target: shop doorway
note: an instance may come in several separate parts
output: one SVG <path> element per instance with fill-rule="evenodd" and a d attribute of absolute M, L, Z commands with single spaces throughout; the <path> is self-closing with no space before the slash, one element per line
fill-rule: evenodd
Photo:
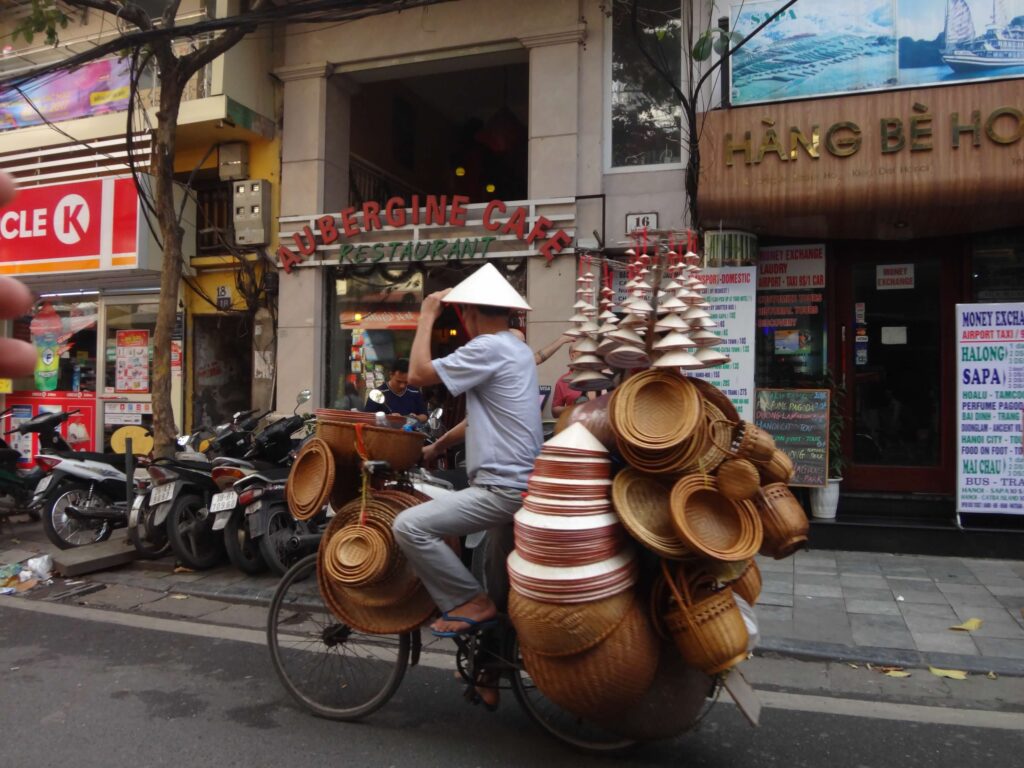
<path fill-rule="evenodd" d="M 251 408 L 252 368 L 252 319 L 246 314 L 194 315 L 194 352 L 192 429 L 210 427 L 227 422 L 235 412 Z"/>
<path fill-rule="evenodd" d="M 960 251 L 957 241 L 933 241 L 842 243 L 836 245 L 837 280 L 838 376 L 846 388 L 843 490 L 912 493 L 951 493 L 954 489 L 954 460 L 955 426 L 952 417 L 955 382 L 953 376 L 953 318 L 960 273 Z"/>

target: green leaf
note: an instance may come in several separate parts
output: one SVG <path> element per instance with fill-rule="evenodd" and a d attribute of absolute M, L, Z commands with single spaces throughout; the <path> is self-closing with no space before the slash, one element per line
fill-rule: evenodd
<path fill-rule="evenodd" d="M 27 28 L 22 30 L 26 43 L 31 44 L 33 41 L 34 36 L 34 32 L 30 29 Z"/>
<path fill-rule="evenodd" d="M 655 34 L 658 41 L 663 41 L 667 33 L 667 29 L 664 27 L 660 27 L 656 30 Z"/>
<path fill-rule="evenodd" d="M 700 37 L 694 46 L 692 52 L 692 56 L 695 61 L 705 61 L 710 58 L 712 50 L 713 42 L 709 32 L 705 32 Z"/>

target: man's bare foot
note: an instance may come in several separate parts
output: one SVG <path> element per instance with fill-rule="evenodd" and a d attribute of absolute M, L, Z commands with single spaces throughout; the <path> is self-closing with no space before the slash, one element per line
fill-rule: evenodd
<path fill-rule="evenodd" d="M 454 617 L 463 617 L 477 623 L 484 622 L 497 617 L 497 608 L 493 601 L 485 594 L 481 593 L 468 602 L 447 611 L 447 615 Z M 472 625 L 464 621 L 452 620 L 447 620 L 442 617 L 431 624 L 431 629 L 437 632 L 454 632 L 458 633 L 465 632 L 471 629 Z"/>

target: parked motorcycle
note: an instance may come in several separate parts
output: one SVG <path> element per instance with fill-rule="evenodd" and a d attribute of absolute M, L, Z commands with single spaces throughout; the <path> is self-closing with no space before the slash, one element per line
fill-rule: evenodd
<path fill-rule="evenodd" d="M 33 469 L 21 469 L 18 465 L 22 457 L 18 451 L 10 447 L 4 439 L 0 438 L 0 517 L 15 514 L 28 514 L 32 520 L 40 520 L 40 511 L 33 503 L 36 486 L 50 470 L 47 464 L 38 461 Z M 0 412 L 0 423 L 13 413 L 13 406 Z M 13 430 L 4 434 L 11 434 Z"/>
<path fill-rule="evenodd" d="M 128 518 L 128 479 L 125 473 L 126 457 L 121 454 L 74 451 L 61 435 L 58 428 L 79 410 L 66 412 L 42 413 L 6 433 L 38 434 L 41 453 L 35 460 L 49 471 L 36 485 L 32 505 L 40 509 L 45 534 L 56 547 L 66 549 L 106 540 L 114 529 L 126 526 Z M 138 490 L 144 489 L 144 478 L 132 478 L 132 488 Z"/>

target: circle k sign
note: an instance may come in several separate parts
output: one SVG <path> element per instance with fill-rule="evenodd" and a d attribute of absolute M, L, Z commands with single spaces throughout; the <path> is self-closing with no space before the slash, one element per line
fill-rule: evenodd
<path fill-rule="evenodd" d="M 60 199 L 55 206 L 53 220 L 54 234 L 59 241 L 67 245 L 75 245 L 85 238 L 90 222 L 90 211 L 88 203 L 80 194 L 69 194 Z"/>

